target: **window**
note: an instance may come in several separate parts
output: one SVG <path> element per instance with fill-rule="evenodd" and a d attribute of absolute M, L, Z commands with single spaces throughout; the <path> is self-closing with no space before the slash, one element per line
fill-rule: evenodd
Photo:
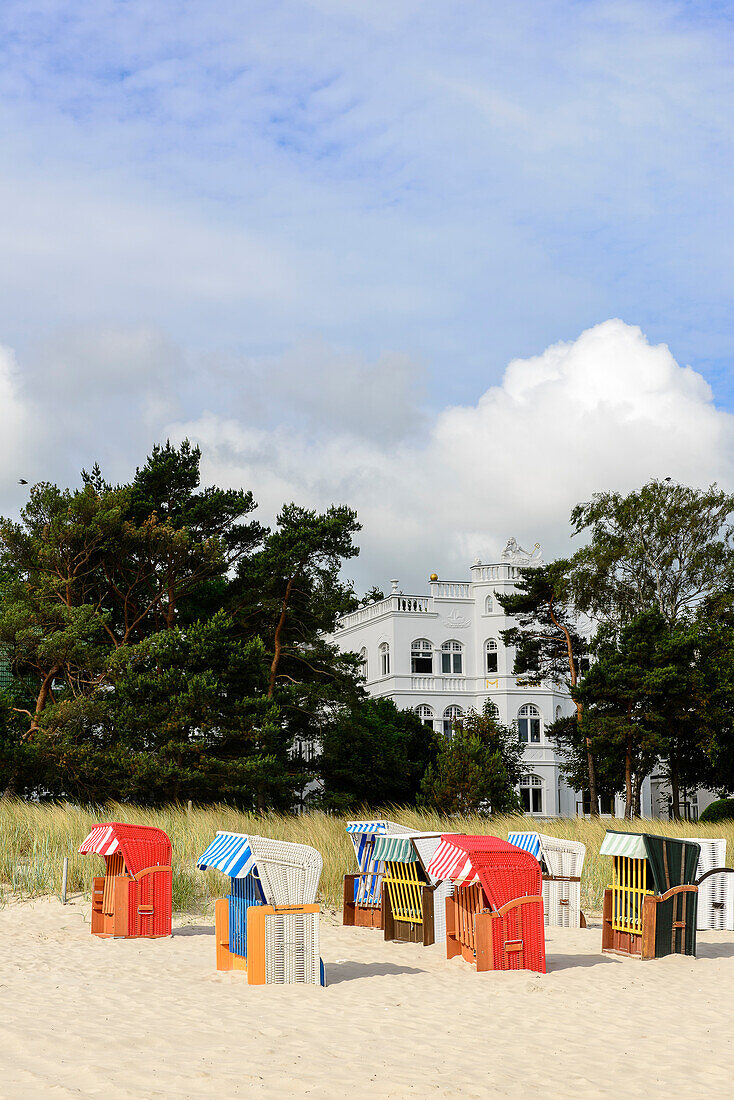
<path fill-rule="evenodd" d="M 455 721 L 463 716 L 463 711 L 458 705 L 452 705 L 445 709 L 443 717 L 443 729 L 444 735 L 450 738 L 453 732 L 453 726 Z"/>
<path fill-rule="evenodd" d="M 488 595 L 485 600 L 485 614 L 492 614 L 494 611 L 494 600 L 492 595 Z"/>
<path fill-rule="evenodd" d="M 534 704 L 525 704 L 520 709 L 518 713 L 518 729 L 519 739 L 521 743 L 531 743 L 535 744 L 540 743 L 541 737 L 541 721 L 539 709 Z"/>
<path fill-rule="evenodd" d="M 521 781 L 519 791 L 523 812 L 530 814 L 542 814 L 543 810 L 543 799 L 542 780 L 537 776 L 531 775 L 526 777 Z"/>
<path fill-rule="evenodd" d="M 488 639 L 485 646 L 486 656 L 486 669 L 487 673 L 497 673 L 498 669 L 498 647 L 497 642 L 493 639 Z"/>
<path fill-rule="evenodd" d="M 500 715 L 498 706 L 492 700 L 487 700 L 485 705 L 485 709 L 489 715 L 494 719 L 499 720 Z"/>
<path fill-rule="evenodd" d="M 412 642 L 411 647 L 411 669 L 412 673 L 424 673 L 431 674 L 433 671 L 433 647 L 431 642 L 425 639 L 419 639 Z"/>
<path fill-rule="evenodd" d="M 463 668 L 463 648 L 461 643 L 457 641 L 447 641 L 442 646 L 441 658 L 443 674 L 462 674 Z"/>
<path fill-rule="evenodd" d="M 560 720 L 562 717 L 562 707 L 558 704 L 555 709 L 555 717 L 556 721 Z"/>
<path fill-rule="evenodd" d="M 365 680 L 368 678 L 368 656 L 366 648 L 362 648 L 359 654 L 360 662 L 360 671 Z"/>
<path fill-rule="evenodd" d="M 434 714 L 432 708 L 425 704 L 421 704 L 416 709 L 416 713 L 423 725 L 433 728 Z"/>
<path fill-rule="evenodd" d="M 380 664 L 381 676 L 387 676 L 390 674 L 390 653 L 389 644 L 385 642 L 379 646 Z"/>

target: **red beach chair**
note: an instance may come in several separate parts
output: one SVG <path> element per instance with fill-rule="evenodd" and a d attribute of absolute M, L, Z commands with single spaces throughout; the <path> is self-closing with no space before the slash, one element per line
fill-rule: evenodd
<path fill-rule="evenodd" d="M 495 837 L 444 834 L 428 869 L 428 874 L 441 879 L 451 879 L 456 887 L 454 894 L 446 899 L 447 958 L 461 954 L 466 961 L 475 962 L 478 971 L 526 969 L 544 973 L 546 968 L 541 866 L 531 854 Z"/>
<path fill-rule="evenodd" d="M 99 937 L 136 937 L 157 938 L 171 935 L 172 918 L 172 890 L 171 843 L 165 832 L 156 828 L 111 822 L 95 825 L 79 849 L 80 854 L 97 853 L 106 860 L 106 875 L 93 880 L 91 932 Z"/>

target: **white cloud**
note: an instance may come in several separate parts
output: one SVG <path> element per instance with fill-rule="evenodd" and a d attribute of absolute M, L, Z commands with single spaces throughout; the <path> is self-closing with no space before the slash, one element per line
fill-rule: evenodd
<path fill-rule="evenodd" d="M 568 515 L 574 504 L 605 488 L 628 490 L 653 477 L 669 476 L 701 487 L 714 480 L 731 487 L 734 455 L 734 417 L 715 406 L 708 385 L 698 373 L 677 364 L 666 345 L 651 346 L 639 328 L 611 319 L 582 333 L 576 341 L 552 345 L 540 356 L 510 362 L 500 385 L 490 387 L 475 405 L 447 408 L 437 415 L 420 440 L 385 443 L 367 441 L 342 420 L 317 434 L 280 427 L 269 431 L 213 414 L 170 426 L 172 437 L 188 436 L 202 445 L 206 480 L 252 488 L 266 517 L 272 516 L 282 502 L 291 499 L 320 508 L 341 501 L 357 508 L 363 525 L 361 558 L 352 570 L 362 585 L 399 575 L 405 586 L 422 588 L 430 570 L 462 576 L 475 554 L 486 559 L 499 551 L 510 533 L 525 545 L 541 540 L 547 556 L 569 552 Z"/>
<path fill-rule="evenodd" d="M 31 480 L 32 455 L 38 440 L 31 435 L 32 424 L 25 401 L 19 391 L 17 367 L 13 351 L 0 345 L 0 492 L 7 493 L 16 499 L 23 494 L 17 483 L 20 478 Z M 36 433 L 40 434 L 38 425 L 33 425 Z"/>

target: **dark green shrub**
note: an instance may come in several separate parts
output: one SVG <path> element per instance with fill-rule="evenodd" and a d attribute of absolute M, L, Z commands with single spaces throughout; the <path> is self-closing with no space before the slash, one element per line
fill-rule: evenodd
<path fill-rule="evenodd" d="M 726 820 L 734 819 L 734 798 L 726 798 L 717 800 L 710 804 L 700 815 L 699 820 L 702 823 L 715 823 Z"/>

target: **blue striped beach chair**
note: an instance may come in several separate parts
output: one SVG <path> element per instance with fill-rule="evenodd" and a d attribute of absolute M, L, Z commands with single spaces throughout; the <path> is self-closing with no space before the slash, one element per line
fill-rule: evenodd
<path fill-rule="evenodd" d="M 220 832 L 196 863 L 199 869 L 215 868 L 231 878 L 231 891 L 228 898 L 217 900 L 215 907 L 215 929 L 217 970 L 246 970 L 248 984 L 325 984 L 325 974 L 319 951 L 319 909 L 316 898 L 322 866 L 321 855 L 311 847 L 250 835 Z"/>
<path fill-rule="evenodd" d="M 409 828 L 385 819 L 348 821 L 346 830 L 353 843 L 359 873 L 346 875 L 344 879 L 343 908 L 343 925 L 376 928 L 382 928 L 381 897 L 382 879 L 384 872 L 384 861 L 374 859 L 374 846 L 376 838 L 389 832 L 394 834 L 409 833 Z"/>
<path fill-rule="evenodd" d="M 542 883 L 545 925 L 556 927 L 586 927 L 585 917 L 581 909 L 581 877 L 586 849 L 584 843 L 549 836 L 536 832 L 511 832 L 508 836 L 508 842 L 530 853 L 540 862 L 543 874 Z"/>

